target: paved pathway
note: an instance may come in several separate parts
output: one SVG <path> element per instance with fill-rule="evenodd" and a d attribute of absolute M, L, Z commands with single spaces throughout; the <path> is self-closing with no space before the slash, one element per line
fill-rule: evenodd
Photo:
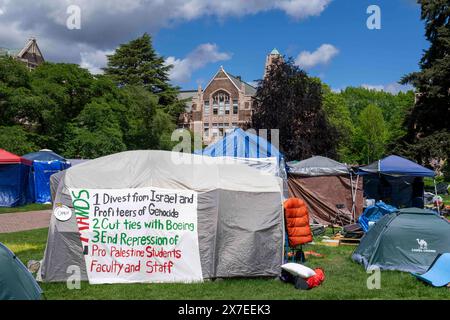
<path fill-rule="evenodd" d="M 8 213 L 0 214 L 0 233 L 6 233 L 22 231 L 43 228 L 45 228 L 49 226 L 52 210 L 41 210 L 39 211 L 20 212 L 14 213 Z"/>

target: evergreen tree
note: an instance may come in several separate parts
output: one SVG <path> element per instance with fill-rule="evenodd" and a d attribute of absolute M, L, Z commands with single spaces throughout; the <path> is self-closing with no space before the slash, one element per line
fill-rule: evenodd
<path fill-rule="evenodd" d="M 113 54 L 107 56 L 108 60 L 107 67 L 104 68 L 105 74 L 110 77 L 120 86 L 125 86 L 129 85 L 136 86 L 141 86 L 159 97 L 158 103 L 164 107 L 166 111 L 176 119 L 184 109 L 184 104 L 177 100 L 178 88 L 170 84 L 168 75 L 172 66 L 165 63 L 164 58 L 158 55 L 153 48 L 150 35 L 146 34 L 125 44 L 120 45 Z"/>
<path fill-rule="evenodd" d="M 421 70 L 404 76 L 401 82 L 412 84 L 416 89 L 416 103 L 406 119 L 407 133 L 397 149 L 406 154 L 410 154 L 418 161 L 428 164 L 431 159 L 424 157 L 424 154 L 437 157 L 440 152 L 434 148 L 446 143 L 450 138 L 450 30 L 450 4 L 448 0 L 419 0 L 418 2 L 421 6 L 421 19 L 425 21 L 425 35 L 431 46 L 425 51 L 419 63 Z M 447 153 L 444 158 L 449 158 L 450 154 Z M 432 140 L 436 141 L 430 144 Z"/>

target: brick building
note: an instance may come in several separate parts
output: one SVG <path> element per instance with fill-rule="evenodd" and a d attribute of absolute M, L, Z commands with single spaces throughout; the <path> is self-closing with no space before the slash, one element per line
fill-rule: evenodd
<path fill-rule="evenodd" d="M 188 128 L 195 133 L 201 135 L 205 144 L 209 144 L 221 137 L 229 130 L 243 126 L 251 120 L 254 98 L 257 88 L 242 80 L 239 76 L 235 76 L 226 71 L 222 66 L 219 69 L 203 90 L 201 86 L 196 90 L 180 91 L 179 99 L 186 100 L 186 112 L 180 116 L 179 127 Z M 274 59 L 280 57 L 279 53 L 275 48 L 267 57 L 265 69 L 272 63 Z"/>

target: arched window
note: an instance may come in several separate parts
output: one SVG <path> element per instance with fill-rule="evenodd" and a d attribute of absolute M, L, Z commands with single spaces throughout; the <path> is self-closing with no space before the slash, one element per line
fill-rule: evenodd
<path fill-rule="evenodd" d="M 219 114 L 217 115 L 229 114 L 230 112 L 230 97 L 228 93 L 224 91 L 218 91 L 218 92 L 214 94 L 212 98 L 213 100 L 213 114 L 215 115 Z"/>

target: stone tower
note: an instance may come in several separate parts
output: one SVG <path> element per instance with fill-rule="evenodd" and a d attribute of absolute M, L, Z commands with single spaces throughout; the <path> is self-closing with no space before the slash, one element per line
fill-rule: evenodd
<path fill-rule="evenodd" d="M 267 56 L 265 65 L 264 74 L 264 79 L 270 67 L 276 60 L 281 59 L 282 59 L 282 57 L 278 50 L 275 47 Z"/>

